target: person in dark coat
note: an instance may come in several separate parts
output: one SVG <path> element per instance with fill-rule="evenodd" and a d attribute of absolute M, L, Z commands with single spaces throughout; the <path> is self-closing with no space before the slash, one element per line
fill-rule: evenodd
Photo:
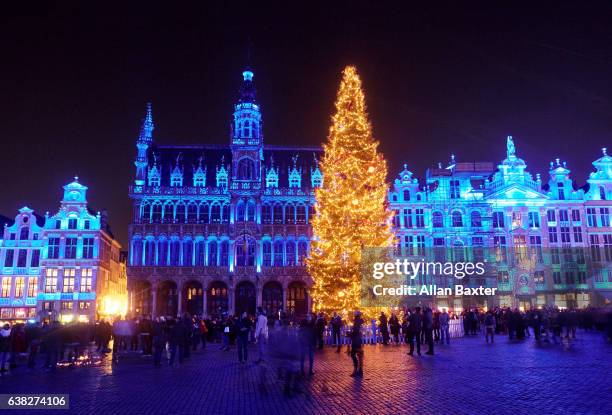
<path fill-rule="evenodd" d="M 182 363 L 183 358 L 183 354 L 185 346 L 186 333 L 187 329 L 184 325 L 181 319 L 175 321 L 170 319 L 169 326 L 169 336 L 170 358 L 169 366 L 173 366 L 176 358 L 178 352 L 178 364 Z"/>
<path fill-rule="evenodd" d="M 388 345 L 389 337 L 388 321 L 386 316 L 384 312 L 381 312 L 381 314 L 379 318 L 380 327 L 380 331 L 383 338 L 383 345 Z"/>
<path fill-rule="evenodd" d="M 398 317 L 393 312 L 390 317 L 389 322 L 390 331 L 394 342 L 399 345 L 399 335 L 400 325 Z"/>
<path fill-rule="evenodd" d="M 428 351 L 424 354 L 430 355 L 434 355 L 433 326 L 433 314 L 431 308 L 426 307 L 423 317 L 423 330 L 425 334 L 425 341 L 428 346 Z"/>
<path fill-rule="evenodd" d="M 246 362 L 248 358 L 248 340 L 250 331 L 252 326 L 252 322 L 248 317 L 246 312 L 243 312 L 241 318 L 237 322 L 235 326 L 238 351 L 238 357 L 240 363 Z"/>
<path fill-rule="evenodd" d="M 420 335 L 423 326 L 422 319 L 421 311 L 420 307 L 416 307 L 415 312 L 410 314 L 409 320 L 408 335 L 408 341 L 410 345 L 410 350 L 407 354 L 411 356 L 413 355 L 415 338 L 416 338 L 417 355 L 421 356 L 420 347 Z"/>
<path fill-rule="evenodd" d="M 308 313 L 305 319 L 300 322 L 298 334 L 299 338 L 300 352 L 300 362 L 301 374 L 304 375 L 304 364 L 306 353 L 308 353 L 309 361 L 309 374 L 313 376 L 314 372 L 313 368 L 314 362 L 314 349 L 318 339 L 318 331 L 310 313 Z"/>
<path fill-rule="evenodd" d="M 336 352 L 340 354 L 341 346 L 340 332 L 343 324 L 342 319 L 335 311 L 330 323 L 332 330 L 332 344 L 337 346 Z"/>
<path fill-rule="evenodd" d="M 152 324 L 151 330 L 153 345 L 153 362 L 155 367 L 161 367 L 161 360 L 163 352 L 166 346 L 167 338 L 164 326 L 158 317 Z"/>
<path fill-rule="evenodd" d="M 361 333 L 361 329 L 363 322 L 360 311 L 355 311 L 354 323 L 352 330 L 348 333 L 351 340 L 351 357 L 353 364 L 354 369 L 350 377 L 363 377 L 363 370 L 364 352 L 362 342 Z"/>

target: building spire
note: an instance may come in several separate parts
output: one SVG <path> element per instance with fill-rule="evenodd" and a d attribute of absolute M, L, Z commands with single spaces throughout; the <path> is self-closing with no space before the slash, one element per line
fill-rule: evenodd
<path fill-rule="evenodd" d="M 152 114 L 152 106 L 150 102 L 146 105 L 146 114 L 144 119 L 143 119 L 138 139 L 136 144 L 137 148 L 137 155 L 135 163 L 136 169 L 135 185 L 144 185 L 147 174 L 148 160 L 147 156 L 149 147 L 152 143 L 154 126 Z"/>
<path fill-rule="evenodd" d="M 139 141 L 148 142 L 150 143 L 152 140 L 152 135 L 154 128 L 152 113 L 152 105 L 149 101 L 146 106 L 146 114 L 143 120 L 140 133 Z"/>

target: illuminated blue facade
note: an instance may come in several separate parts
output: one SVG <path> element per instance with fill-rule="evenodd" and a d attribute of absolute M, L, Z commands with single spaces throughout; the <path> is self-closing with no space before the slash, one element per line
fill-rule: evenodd
<path fill-rule="evenodd" d="M 609 302 L 612 297 L 612 274 L 607 267 L 612 259 L 612 229 L 610 225 L 610 213 L 612 209 L 612 159 L 603 148 L 603 156 L 593 163 L 596 171 L 590 175 L 586 188 L 574 189 L 568 167 L 558 159 L 551 163 L 548 180 L 545 184 L 539 174 L 534 177 L 526 170 L 526 163 L 519 157 L 512 137 L 508 137 L 506 158 L 497 166 L 492 163 L 457 162 L 454 155 L 447 165 L 429 169 L 424 183 L 420 183 L 404 165 L 389 194 L 390 207 L 394 210 L 394 226 L 397 237 L 397 250 L 405 254 L 442 251 L 447 260 L 477 260 L 480 252 L 497 252 L 495 271 L 469 283 L 475 286 L 498 287 L 498 297 L 487 299 L 481 297 L 467 298 L 440 297 L 428 299 L 440 307 L 449 307 L 458 310 L 468 305 L 491 306 L 499 305 L 526 308 L 554 304 L 561 307 L 581 307 L 591 304 L 599 305 Z M 449 278 L 425 277 L 414 284 L 434 284 L 443 287 L 466 283 Z M 525 259 L 535 252 L 543 254 L 525 269 Z"/>
<path fill-rule="evenodd" d="M 321 185 L 322 179 L 317 160 L 322 149 L 264 145 L 261 109 L 256 99 L 253 71 L 247 69 L 242 74 L 243 78 L 238 101 L 235 105 L 231 120 L 229 145 L 169 146 L 157 145 L 153 139 L 153 118 L 149 104 L 137 143 L 136 176 L 129 193 L 133 204 L 133 220 L 129 227 L 130 246 L 128 270 L 131 296 L 131 311 L 135 314 L 174 315 L 186 312 L 199 315 L 247 311 L 254 313 L 256 305 L 273 312 L 282 308 L 291 313 L 303 314 L 309 306 L 307 288 L 311 283 L 304 266 L 304 260 L 308 254 L 311 232 L 309 220 L 314 202 L 314 188 Z"/>
<path fill-rule="evenodd" d="M 32 210 L 26 207 L 21 208 L 12 226 L 5 226 L 4 239 L 0 241 L 0 259 L 2 266 L 0 301 L 2 320 L 9 319 L 23 320 L 27 318 L 46 319 L 58 319 L 63 322 L 77 321 L 92 321 L 100 317 L 104 310 L 99 300 L 107 297 L 127 301 L 127 279 L 124 266 L 120 260 L 120 245 L 113 237 L 104 214 L 89 212 L 86 195 L 88 188 L 75 180 L 65 186 L 60 208 L 56 214 L 37 219 Z"/>

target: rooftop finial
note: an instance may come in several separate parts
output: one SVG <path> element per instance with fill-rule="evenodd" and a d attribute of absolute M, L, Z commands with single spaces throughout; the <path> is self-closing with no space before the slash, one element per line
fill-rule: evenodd
<path fill-rule="evenodd" d="M 556 163 L 558 167 L 560 164 L 560 158 L 556 158 Z"/>
<path fill-rule="evenodd" d="M 607 156 L 607 148 L 605 147 L 603 147 L 602 150 L 603 155 L 606 156 Z"/>
<path fill-rule="evenodd" d="M 74 181 L 77 182 L 78 182 L 79 177 L 78 176 L 74 176 Z"/>
<path fill-rule="evenodd" d="M 516 150 L 515 145 L 513 141 L 513 137 L 509 135 L 508 137 L 507 135 L 507 156 L 508 158 L 513 157 L 515 156 Z"/>

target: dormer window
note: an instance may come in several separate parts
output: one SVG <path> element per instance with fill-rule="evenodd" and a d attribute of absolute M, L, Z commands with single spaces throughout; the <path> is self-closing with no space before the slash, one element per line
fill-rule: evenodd
<path fill-rule="evenodd" d="M 151 176 L 150 174 L 149 179 L 149 186 L 157 187 L 160 186 L 160 177 L 158 176 Z"/>
<path fill-rule="evenodd" d="M 70 218 L 68 221 L 68 229 L 77 229 L 77 219 L 73 218 Z"/>
<path fill-rule="evenodd" d="M 408 190 L 404 190 L 403 193 L 403 197 L 404 201 L 409 201 L 410 199 L 410 191 Z"/>
<path fill-rule="evenodd" d="M 194 187 L 204 187 L 205 185 L 205 176 L 203 175 L 198 175 L 193 177 L 193 183 Z"/>
<path fill-rule="evenodd" d="M 173 187 L 182 187 L 183 179 L 182 174 L 178 173 L 173 173 L 171 176 L 171 180 L 170 185 Z"/>
<path fill-rule="evenodd" d="M 269 188 L 278 188 L 278 174 L 276 170 L 272 167 L 268 171 L 266 175 L 266 187 Z"/>
<path fill-rule="evenodd" d="M 559 200 L 563 200 L 565 199 L 564 188 L 564 184 L 562 183 L 558 183 L 557 188 L 558 186 L 558 198 Z"/>
<path fill-rule="evenodd" d="M 294 168 L 291 172 L 289 176 L 289 187 L 292 188 L 299 188 L 301 185 L 301 176 L 299 172 Z"/>

